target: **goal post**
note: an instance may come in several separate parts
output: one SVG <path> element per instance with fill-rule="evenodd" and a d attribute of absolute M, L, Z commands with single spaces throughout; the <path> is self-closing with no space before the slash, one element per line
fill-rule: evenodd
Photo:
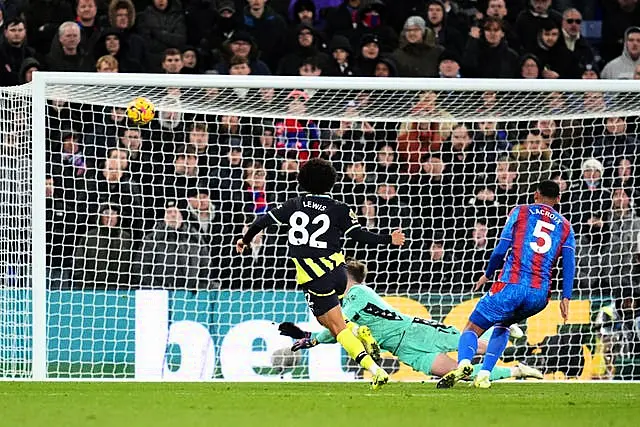
<path fill-rule="evenodd" d="M 3 106 L 3 126 L 16 126 L 16 110 L 27 111 L 31 135 L 20 134 L 31 173 L 12 178 L 30 189 L 21 202 L 28 202 L 28 276 L 19 293 L 6 278 L 0 293 L 0 318 L 17 311 L 22 317 L 0 331 L 0 377 L 44 379 L 210 380 L 249 381 L 290 380 L 349 381 L 363 374 L 343 361 L 339 346 L 323 345 L 297 356 L 283 351 L 292 341 L 279 335 L 273 323 L 289 320 L 315 331 L 321 328 L 311 317 L 286 261 L 286 239 L 277 229 L 264 231 L 250 256 L 234 257 L 231 245 L 253 219 L 297 193 L 296 168 L 318 155 L 333 161 L 340 175 L 333 195 L 354 207 L 363 224 L 380 232 L 402 226 L 410 237 L 406 251 L 346 244 L 345 254 L 368 262 L 370 285 L 396 307 L 413 316 L 430 317 L 461 328 L 481 293 L 471 292 L 472 283 L 483 270 L 510 208 L 530 201 L 531 188 L 541 179 L 555 179 L 565 192 L 559 211 L 570 217 L 578 235 L 576 295 L 567 326 L 561 323 L 557 302 L 559 283 L 555 278 L 553 300 L 544 312 L 522 325 L 528 336 L 508 348 L 504 362 L 524 361 L 543 369 L 547 379 L 640 379 L 640 330 L 615 301 L 632 298 L 640 283 L 640 109 L 637 102 L 640 83 L 630 81 L 353 78 L 83 73 L 35 72 L 32 84 L 2 91 L 4 98 L 19 100 Z M 156 118 L 149 126 L 136 127 L 123 119 L 122 110 L 136 96 L 148 97 L 156 106 Z M 388 359 L 385 363 L 397 381 L 428 378 Z M 24 360 L 19 374 L 7 368 L 18 355 Z M 5 240 L 2 254 L 10 254 L 13 246 Z"/>

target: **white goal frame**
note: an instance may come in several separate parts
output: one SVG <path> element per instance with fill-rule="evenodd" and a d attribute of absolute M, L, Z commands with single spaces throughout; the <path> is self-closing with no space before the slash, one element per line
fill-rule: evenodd
<path fill-rule="evenodd" d="M 36 72 L 30 85 L 32 90 L 32 212 L 32 336 L 32 380 L 47 380 L 47 339 L 46 239 L 45 162 L 46 116 L 47 86 L 52 84 L 105 86 L 124 85 L 131 87 L 177 87 L 225 88 L 229 87 L 251 89 L 269 88 L 278 89 L 296 88 L 303 89 L 351 90 L 436 91 L 459 92 L 465 91 L 572 92 L 604 92 L 633 93 L 640 92 L 640 81 L 604 80 L 535 80 L 495 79 L 432 79 L 410 78 L 359 78 L 258 76 L 135 74 L 86 73 Z M 124 106 L 130 99 L 123 99 Z M 606 116 L 608 112 L 602 112 L 601 116 Z"/>

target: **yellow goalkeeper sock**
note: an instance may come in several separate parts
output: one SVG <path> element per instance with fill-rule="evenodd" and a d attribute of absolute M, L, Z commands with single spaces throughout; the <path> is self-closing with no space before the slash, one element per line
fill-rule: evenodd
<path fill-rule="evenodd" d="M 346 328 L 336 335 L 336 339 L 348 353 L 351 358 L 373 374 L 375 374 L 379 367 L 375 362 L 370 355 L 367 354 L 363 345 L 360 341 L 353 333 L 350 328 Z"/>

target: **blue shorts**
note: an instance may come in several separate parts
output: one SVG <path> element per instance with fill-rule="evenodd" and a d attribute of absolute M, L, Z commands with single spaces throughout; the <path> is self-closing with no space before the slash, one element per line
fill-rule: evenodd
<path fill-rule="evenodd" d="M 470 321 L 486 330 L 492 326 L 499 324 L 507 326 L 517 323 L 538 313 L 546 307 L 549 299 L 547 291 L 543 289 L 536 289 L 529 286 L 516 284 L 505 284 L 501 282 L 496 282 L 488 293 L 480 299 L 469 319 Z"/>

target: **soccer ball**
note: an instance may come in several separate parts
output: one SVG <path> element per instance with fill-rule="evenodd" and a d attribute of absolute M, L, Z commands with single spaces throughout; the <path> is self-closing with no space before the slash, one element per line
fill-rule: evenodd
<path fill-rule="evenodd" d="M 127 116 L 134 124 L 141 125 L 145 125 L 149 123 L 155 116 L 155 107 L 153 103 L 146 98 L 142 97 L 137 97 L 128 104 L 126 112 Z"/>

